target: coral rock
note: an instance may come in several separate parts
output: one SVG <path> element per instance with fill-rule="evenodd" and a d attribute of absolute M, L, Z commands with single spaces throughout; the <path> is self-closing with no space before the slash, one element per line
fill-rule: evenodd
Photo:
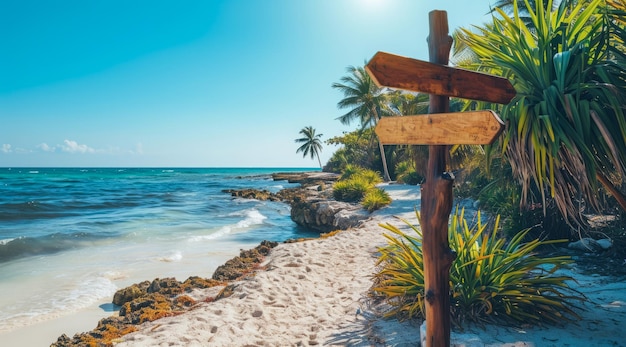
<path fill-rule="evenodd" d="M 568 244 L 568 248 L 582 251 L 587 252 L 601 252 L 608 249 L 612 246 L 612 241 L 609 239 L 605 239 L 595 240 L 591 238 L 583 238 L 579 240 Z"/>
<path fill-rule="evenodd" d="M 114 295 L 112 303 L 118 306 L 121 306 L 127 302 L 129 302 L 139 297 L 146 295 L 149 282 L 145 281 L 138 284 L 134 284 L 128 287 L 118 290 Z"/>

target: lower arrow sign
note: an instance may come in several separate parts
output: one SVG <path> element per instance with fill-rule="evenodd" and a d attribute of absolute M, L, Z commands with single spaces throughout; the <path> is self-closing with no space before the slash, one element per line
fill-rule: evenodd
<path fill-rule="evenodd" d="M 375 130 L 382 144 L 444 145 L 463 144 L 472 145 L 493 143 L 497 137 L 504 129 L 504 123 L 494 111 L 483 111 L 431 114 L 408 116 L 385 117 L 380 120 Z"/>

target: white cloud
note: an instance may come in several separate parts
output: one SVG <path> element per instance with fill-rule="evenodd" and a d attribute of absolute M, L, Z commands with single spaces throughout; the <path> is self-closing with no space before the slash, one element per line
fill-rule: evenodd
<path fill-rule="evenodd" d="M 12 152 L 12 146 L 9 144 L 3 144 L 1 148 L 0 147 L 0 151 L 4 153 L 8 153 Z"/>
<path fill-rule="evenodd" d="M 137 142 L 136 148 L 134 152 L 135 153 L 141 155 L 143 154 L 143 145 L 140 141 L 138 144 Z"/>
<path fill-rule="evenodd" d="M 66 152 L 73 153 L 96 153 L 95 149 L 83 144 L 79 144 L 75 141 L 66 139 L 62 145 L 60 145 L 61 149 Z"/>
<path fill-rule="evenodd" d="M 56 147 L 52 147 L 45 143 L 41 143 L 41 144 L 37 146 L 37 147 L 46 152 L 54 152 L 56 149 Z"/>

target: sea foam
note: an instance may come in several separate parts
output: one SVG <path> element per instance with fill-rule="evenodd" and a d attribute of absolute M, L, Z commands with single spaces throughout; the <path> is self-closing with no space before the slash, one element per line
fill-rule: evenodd
<path fill-rule="evenodd" d="M 262 224 L 267 217 L 255 208 L 229 213 L 227 217 L 242 217 L 244 218 L 233 224 L 220 227 L 217 231 L 207 235 L 197 235 L 189 238 L 189 242 L 197 242 L 207 240 L 212 240 L 223 237 L 234 232 L 240 232 L 248 229 L 256 225 Z"/>
<path fill-rule="evenodd" d="M 158 260 L 164 262 L 177 262 L 181 260 L 182 260 L 183 256 L 181 252 L 180 251 L 176 251 L 174 252 L 162 257 L 159 257 Z"/>
<path fill-rule="evenodd" d="M 236 224 L 236 228 L 247 228 L 252 226 L 262 224 L 267 217 L 262 214 L 256 209 L 251 209 L 242 211 L 245 218 Z M 229 215 L 236 216 L 242 215 L 238 212 L 234 212 Z"/>
<path fill-rule="evenodd" d="M 5 310 L 0 316 L 0 332 L 10 331 L 22 327 L 56 318 L 69 312 L 75 312 L 93 305 L 104 298 L 112 297 L 116 290 L 118 289 L 112 281 L 104 276 L 89 277 L 79 281 L 75 282 L 62 289 L 57 288 L 47 298 L 47 300 L 41 300 L 40 304 L 36 306 L 31 306 L 29 302 L 16 302 Z M 33 300 L 39 299 L 34 296 Z"/>

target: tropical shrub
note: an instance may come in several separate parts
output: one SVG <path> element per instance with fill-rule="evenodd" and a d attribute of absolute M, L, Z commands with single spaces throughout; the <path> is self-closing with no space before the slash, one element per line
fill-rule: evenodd
<path fill-rule="evenodd" d="M 363 198 L 368 190 L 372 187 L 366 180 L 358 177 L 354 177 L 349 179 L 336 182 L 333 188 L 333 196 L 336 200 L 340 201 L 351 202 L 360 202 Z"/>
<path fill-rule="evenodd" d="M 347 164 L 343 169 L 341 173 L 340 180 L 347 180 L 361 172 L 365 169 L 361 167 L 360 166 L 351 164 Z"/>
<path fill-rule="evenodd" d="M 573 278 L 556 274 L 556 270 L 573 261 L 567 256 L 540 257 L 535 253 L 538 247 L 563 241 L 541 241 L 537 239 L 522 243 L 529 229 L 520 231 L 508 242 L 498 236 L 498 217 L 491 231 L 487 231 L 487 224 L 481 223 L 480 212 L 474 226 L 469 227 L 462 211 L 453 214 L 449 229 L 450 247 L 458 254 L 450 270 L 451 291 L 450 296 L 450 312 L 452 321 L 458 325 L 468 322 L 487 322 L 513 324 L 556 324 L 580 318 L 575 311 L 577 304 L 585 300 L 584 296 L 567 285 Z M 380 271 L 374 275 L 375 283 L 373 289 L 374 295 L 382 297 L 393 308 L 386 314 L 389 318 L 395 316 L 401 319 L 424 318 L 424 268 L 421 243 L 421 232 L 419 228 L 404 221 L 416 234 L 410 236 L 391 224 L 381 225 L 393 234 L 385 235 L 388 240 L 388 246 L 381 248 L 379 261 Z"/>
<path fill-rule="evenodd" d="M 406 160 L 398 163 L 395 167 L 396 180 L 399 182 L 411 185 L 417 185 L 423 181 L 423 177 L 416 172 L 415 165 L 410 160 Z"/>
<path fill-rule="evenodd" d="M 333 196 L 337 201 L 354 202 L 361 202 L 366 209 L 371 212 L 391 203 L 391 199 L 385 191 L 376 187 L 376 184 L 381 183 L 382 179 L 378 173 L 372 170 L 366 169 L 353 165 L 347 165 L 340 179 L 333 187 Z"/>
<path fill-rule="evenodd" d="M 372 212 L 390 204 L 392 200 L 388 193 L 382 189 L 378 188 L 372 188 L 367 191 L 362 201 L 362 206 L 370 212 Z"/>
<path fill-rule="evenodd" d="M 329 160 L 327 167 L 332 168 L 332 172 L 340 173 L 345 171 L 346 167 L 350 165 L 373 169 L 379 166 L 380 160 L 377 156 L 377 150 L 370 139 L 375 135 L 373 129 L 366 129 L 345 133 L 341 136 L 334 137 L 327 140 L 326 144 L 339 147 Z"/>
<path fill-rule="evenodd" d="M 623 106 L 626 101 L 626 56 L 624 52 L 626 29 L 624 22 L 626 11 L 623 0 L 554 1 L 550 0 L 513 0 L 514 13 L 511 18 L 499 8 L 495 8 L 491 23 L 471 29 L 462 29 L 456 39 L 470 49 L 473 57 L 459 66 L 509 78 L 515 87 L 518 95 L 499 112 L 507 126 L 501 141 L 502 149 L 510 163 L 513 176 L 522 186 L 521 204 L 526 205 L 534 204 L 528 193 L 534 194 L 545 207 L 551 198 L 565 222 L 585 225 L 584 215 L 580 211 L 582 204 L 597 210 L 601 207 L 598 195 L 600 183 L 609 191 L 626 211 L 626 199 L 618 189 L 626 177 L 626 114 Z M 555 3 L 559 3 L 554 11 L 547 10 Z"/>
<path fill-rule="evenodd" d="M 383 182 L 383 181 L 379 173 L 375 171 L 371 170 L 363 170 L 361 171 L 356 173 L 355 178 L 360 179 L 366 182 L 372 186 L 376 186 L 375 185 Z"/>

